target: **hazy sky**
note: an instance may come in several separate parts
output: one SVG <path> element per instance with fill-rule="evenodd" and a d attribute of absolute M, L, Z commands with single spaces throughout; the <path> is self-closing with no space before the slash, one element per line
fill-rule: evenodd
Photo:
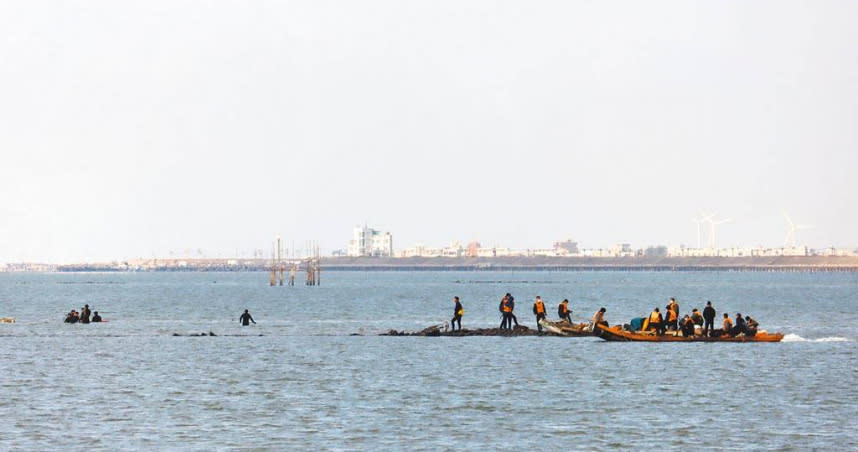
<path fill-rule="evenodd" d="M 805 1 L 426 1 L 126 2 L 112 1 L 6 1 L 0 5 L 0 261 L 62 262 L 160 256 L 201 248 L 209 256 L 265 248 L 277 232 L 289 241 L 318 240 L 326 251 L 346 247 L 353 226 L 362 222 L 393 233 L 396 249 L 420 243 L 436 247 L 456 240 L 519 248 L 550 247 L 554 240 L 574 238 L 584 247 L 606 247 L 623 240 L 634 246 L 696 244 L 695 216 L 701 208 L 735 220 L 718 228 L 718 245 L 782 245 L 787 229 L 782 211 L 815 229 L 799 232 L 798 241 L 816 247 L 858 245 L 858 26 L 858 1 Z"/>

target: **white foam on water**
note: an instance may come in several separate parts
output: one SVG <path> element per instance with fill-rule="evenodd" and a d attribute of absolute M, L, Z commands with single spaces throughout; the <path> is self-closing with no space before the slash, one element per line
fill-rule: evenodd
<path fill-rule="evenodd" d="M 849 342 L 850 340 L 846 338 L 842 337 L 826 337 L 814 339 L 807 339 L 795 334 L 786 334 L 782 340 L 782 342 Z"/>

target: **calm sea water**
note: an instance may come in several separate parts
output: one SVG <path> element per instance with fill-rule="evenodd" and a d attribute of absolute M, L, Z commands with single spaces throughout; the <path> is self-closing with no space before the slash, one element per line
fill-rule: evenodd
<path fill-rule="evenodd" d="M 184 450 L 257 449 L 344 450 L 694 449 L 858 450 L 858 275 L 785 273 L 437 272 L 325 272 L 322 287 L 268 287 L 266 273 L 0 274 L 0 316 L 14 316 L 17 324 L 0 324 L 0 450 Z M 463 298 L 465 327 L 496 327 L 498 298 L 507 291 L 517 296 L 519 321 L 534 326 L 529 304 L 537 294 L 547 300 L 552 318 L 559 299 L 570 298 L 575 317 L 587 317 L 604 305 L 610 323 L 625 323 L 676 296 L 684 313 L 711 300 L 718 311 L 750 313 L 765 329 L 788 334 L 781 344 L 663 344 L 607 343 L 595 338 L 503 337 L 439 338 L 380 337 L 375 334 L 391 329 L 417 330 L 450 318 L 453 294 Z M 88 303 L 110 322 L 98 325 L 63 325 L 64 313 Z M 237 317 L 247 308 L 259 324 L 241 328 Z M 187 337 L 211 330 L 217 337 Z"/>

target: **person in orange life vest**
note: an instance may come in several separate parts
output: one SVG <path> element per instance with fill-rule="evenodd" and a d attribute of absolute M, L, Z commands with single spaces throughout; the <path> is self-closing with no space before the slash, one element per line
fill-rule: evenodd
<path fill-rule="evenodd" d="M 542 332 L 542 326 L 540 323 L 540 321 L 546 318 L 546 311 L 544 303 L 541 298 L 541 296 L 537 296 L 534 302 L 532 311 L 536 318 L 537 327 L 539 332 Z"/>
<path fill-rule="evenodd" d="M 650 328 L 655 330 L 657 335 L 663 335 L 665 331 L 664 326 L 663 317 L 658 308 L 656 307 L 653 312 L 649 315 L 648 323 Z"/>
<path fill-rule="evenodd" d="M 502 321 L 499 328 L 501 330 L 511 329 L 511 316 L 510 318 L 511 309 L 509 305 L 509 299 L 511 295 L 508 292 L 502 299 L 499 304 L 499 310 L 502 315 Z"/>
<path fill-rule="evenodd" d="M 564 299 L 558 306 L 558 316 L 562 322 L 564 320 L 572 324 L 571 315 L 571 311 L 568 307 L 568 299 Z"/>
<path fill-rule="evenodd" d="M 732 335 L 733 329 L 733 325 L 728 313 L 724 313 L 723 316 L 723 324 L 722 328 L 723 330 L 723 334 L 728 334 Z"/>

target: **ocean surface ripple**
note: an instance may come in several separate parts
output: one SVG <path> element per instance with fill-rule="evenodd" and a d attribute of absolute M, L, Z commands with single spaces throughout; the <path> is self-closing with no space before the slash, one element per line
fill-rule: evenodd
<path fill-rule="evenodd" d="M 855 343 L 858 338 L 858 276 L 850 274 L 755 273 L 482 272 L 478 273 L 325 272 L 322 287 L 269 287 L 264 273 L 0 274 L 0 317 L 16 317 L 16 323 L 0 326 L 0 450 L 180 450 L 285 449 L 355 450 L 702 449 L 858 450 L 858 366 Z M 518 321 L 533 327 L 530 305 L 537 294 L 546 299 L 552 319 L 559 299 L 569 298 L 576 318 L 586 318 L 605 305 L 610 323 L 625 323 L 676 296 L 683 314 L 711 299 L 716 309 L 753 315 L 765 329 L 787 334 L 780 344 L 669 344 L 607 343 L 594 338 L 504 337 L 429 338 L 376 336 L 390 329 L 415 330 L 445 321 L 452 312 L 452 295 L 461 296 L 465 309 L 464 327 L 486 327 L 498 324 L 497 301 L 506 291 L 516 295 Z M 64 313 L 87 302 L 109 322 L 98 325 L 63 325 Z M 259 324 L 241 328 L 237 316 L 247 308 Z"/>

